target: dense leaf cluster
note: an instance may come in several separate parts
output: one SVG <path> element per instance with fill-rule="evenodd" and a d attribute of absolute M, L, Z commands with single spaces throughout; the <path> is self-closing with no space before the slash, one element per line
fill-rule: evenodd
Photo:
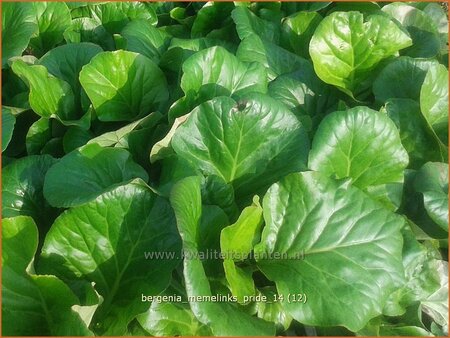
<path fill-rule="evenodd" d="M 448 25 L 446 14 L 438 3 L 224 2 L 98 2 L 2 2 L 2 321 L 3 335 L 188 335 L 391 335 L 446 335 L 448 331 Z M 220 257 L 200 259 L 207 252 L 223 253 Z M 175 296 L 183 301 L 160 301 Z"/>

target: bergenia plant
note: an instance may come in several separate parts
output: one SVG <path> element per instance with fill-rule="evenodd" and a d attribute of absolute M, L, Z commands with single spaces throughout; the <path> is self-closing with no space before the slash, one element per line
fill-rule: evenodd
<path fill-rule="evenodd" d="M 448 335 L 448 4 L 444 2 L 6 2 L 2 1 L 2 335 L 9 336 L 442 336 Z"/>

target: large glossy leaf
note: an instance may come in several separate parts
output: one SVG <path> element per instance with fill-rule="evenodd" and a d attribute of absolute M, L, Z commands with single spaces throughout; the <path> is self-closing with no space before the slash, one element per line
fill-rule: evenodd
<path fill-rule="evenodd" d="M 202 324 L 197 320 L 188 306 L 180 303 L 153 302 L 149 310 L 145 313 L 138 316 L 137 318 L 142 327 L 149 333 L 155 336 L 203 336 L 212 335 L 208 327 Z"/>
<path fill-rule="evenodd" d="M 382 11 L 388 14 L 397 21 L 407 30 L 411 37 L 413 44 L 408 48 L 404 49 L 401 53 L 412 57 L 417 57 L 430 58 L 436 56 L 440 50 L 440 38 L 434 22 L 432 18 L 428 16 L 425 12 L 410 5 L 398 2 L 395 2 L 382 7 Z"/>
<path fill-rule="evenodd" d="M 226 97 L 220 97 L 207 102 L 194 109 L 186 121 L 175 132 L 171 144 L 177 155 L 187 160 L 193 167 L 198 168 L 208 175 L 216 175 L 223 178 L 225 182 L 232 182 L 237 195 L 246 196 L 274 182 L 281 177 L 288 173 L 303 169 L 309 145 L 305 130 L 292 113 L 284 107 L 269 97 L 258 93 L 238 102 Z"/>
<path fill-rule="evenodd" d="M 41 56 L 59 43 L 63 41 L 63 33 L 71 25 L 71 17 L 69 7 L 63 2 L 53 2 L 33 2 L 34 12 L 38 27 L 38 29 L 30 41 L 30 46 L 33 50 L 34 55 Z"/>
<path fill-rule="evenodd" d="M 448 54 L 448 16 L 445 10 L 445 7 L 438 3 L 421 3 L 425 6 L 418 6 L 420 3 L 412 3 L 421 9 L 431 20 L 435 27 L 440 37 L 441 43 L 441 48 L 440 53 L 444 54 Z"/>
<path fill-rule="evenodd" d="M 281 35 L 283 44 L 292 49 L 296 54 L 309 59 L 309 44 L 315 30 L 323 18 L 321 15 L 315 12 L 310 12 L 302 11 L 285 18 L 282 23 L 282 31 Z"/>
<path fill-rule="evenodd" d="M 177 38 L 173 38 L 167 51 L 162 55 L 160 64 L 162 68 L 168 69 L 178 73 L 181 69 L 183 64 L 187 59 L 198 51 L 215 46 L 221 46 L 233 53 L 235 49 L 234 45 L 233 45 L 226 41 L 216 39 L 208 38 L 185 39 Z"/>
<path fill-rule="evenodd" d="M 345 111 L 335 112 L 325 117 L 321 123 L 314 137 L 311 151 L 309 157 L 309 168 L 337 178 L 351 178 L 354 186 L 364 189 L 369 187 L 392 183 L 403 182 L 403 171 L 408 164 L 408 156 L 401 143 L 398 130 L 395 125 L 386 115 L 365 107 L 356 107 Z"/>
<path fill-rule="evenodd" d="M 279 77 L 270 83 L 269 90 L 269 95 L 275 99 L 278 100 L 287 106 L 294 112 L 298 115 L 306 115 L 309 110 L 306 106 L 307 96 L 311 97 L 315 95 L 309 87 L 305 84 L 290 77 L 285 75 Z"/>
<path fill-rule="evenodd" d="M 341 90 L 350 95 L 355 95 L 362 90 L 361 86 L 364 86 L 364 82 L 370 78 L 376 66 L 384 59 L 395 54 L 400 50 L 411 45 L 411 40 L 408 35 L 395 25 L 393 21 L 380 15 L 369 16 L 365 21 L 362 13 L 350 11 L 352 12 L 334 12 L 323 19 L 315 31 L 310 44 L 309 50 L 317 75 L 325 82 L 336 86 Z"/>
<path fill-rule="evenodd" d="M 64 157 L 54 166 L 49 171 L 46 176 L 44 187 L 44 195 L 51 205 L 61 207 L 66 207 L 80 205 L 96 197 L 113 186 L 137 178 L 141 178 L 148 181 L 148 176 L 144 169 L 135 163 L 133 161 L 129 152 L 125 150 L 117 148 L 103 148 L 96 144 L 89 144 L 72 152 Z M 60 182 L 64 182 L 63 186 Z"/>
<path fill-rule="evenodd" d="M 386 103 L 385 110 L 388 115 L 394 122 L 399 130 L 402 143 L 408 153 L 410 161 L 409 168 L 418 168 L 428 161 L 438 161 L 442 159 L 438 142 L 429 130 L 422 116 L 419 105 L 416 101 L 409 99 L 389 99 Z"/>
<path fill-rule="evenodd" d="M 283 74 L 290 73 L 303 68 L 309 68 L 309 63 L 304 59 L 288 51 L 269 41 L 264 41 L 256 34 L 251 34 L 241 42 L 236 53 L 237 57 L 242 61 L 247 62 L 257 62 L 267 68 L 269 79 L 272 80 L 278 76 Z"/>
<path fill-rule="evenodd" d="M 15 161 L 3 169 L 2 178 L 2 217 L 13 217 L 21 215 L 31 216 L 38 225 L 49 225 L 48 222 L 51 222 L 54 212 L 44 198 L 43 193 L 44 178 L 47 172 L 57 161 L 49 155 L 44 155 L 40 156 L 29 156 Z"/>
<path fill-rule="evenodd" d="M 10 107 L 2 106 L 2 125 L 1 123 L 2 129 L 2 152 L 6 149 L 12 137 L 16 120 L 14 114 L 13 116 L 12 111 Z"/>
<path fill-rule="evenodd" d="M 161 70 L 148 58 L 139 54 L 121 50 L 113 52 L 103 52 L 94 57 L 89 64 L 84 67 L 80 73 L 80 81 L 94 107 L 100 121 L 126 121 L 149 114 L 153 109 L 157 110 L 160 104 L 168 98 L 167 86 L 165 77 Z M 111 73 L 111 69 L 117 70 Z"/>
<path fill-rule="evenodd" d="M 427 73 L 428 69 L 438 67 L 437 60 L 415 59 L 404 56 L 406 57 L 399 57 L 387 65 L 379 74 L 373 84 L 373 90 L 376 100 L 383 103 L 392 98 L 399 98 L 410 99 L 418 101 L 420 97 L 421 88 Z"/>
<path fill-rule="evenodd" d="M 242 212 L 237 222 L 223 229 L 220 236 L 221 250 L 228 258 L 234 261 L 241 261 L 245 260 L 252 250 L 256 240 L 259 235 L 259 231 L 263 223 L 262 214 L 262 209 L 259 203 L 259 199 L 255 198 L 251 206 L 246 207 Z"/>
<path fill-rule="evenodd" d="M 79 74 L 83 66 L 89 63 L 90 60 L 103 50 L 99 46 L 91 43 L 78 43 L 74 44 L 63 45 L 53 49 L 47 53 L 39 60 L 39 64 L 45 66 L 50 74 L 68 83 L 71 87 L 74 94 L 75 108 L 78 110 L 82 110 L 87 111 L 90 104 L 81 86 L 79 79 Z"/>
<path fill-rule="evenodd" d="M 448 124 L 449 102 L 448 94 L 449 88 L 448 84 L 449 80 L 448 71 L 444 65 L 437 65 L 439 66 L 429 68 L 420 91 L 420 107 L 425 118 L 432 129 L 443 143 L 448 144 Z"/>
<path fill-rule="evenodd" d="M 123 29 L 130 20 L 139 19 L 145 20 L 155 26 L 157 22 L 157 16 L 152 6 L 147 6 L 146 4 L 138 2 L 123 2 L 106 2 L 99 4 L 90 4 L 87 8 L 88 13 L 93 18 L 97 19 L 107 30 L 110 34 L 119 33 Z"/>
<path fill-rule="evenodd" d="M 272 22 L 262 19 L 257 16 L 253 13 L 247 8 L 243 6 L 238 6 L 233 10 L 232 15 L 233 20 L 236 24 L 236 29 L 241 40 L 246 38 L 251 35 L 255 34 L 259 35 L 263 39 L 271 42 L 278 43 L 280 36 L 280 28 Z"/>
<path fill-rule="evenodd" d="M 70 86 L 67 82 L 56 78 L 48 73 L 48 71 L 44 66 L 38 65 L 27 65 L 23 60 L 15 60 L 12 65 L 13 71 L 29 86 L 30 90 L 29 99 L 31 108 L 39 115 L 47 118 L 55 116 L 58 116 L 65 120 L 73 118 L 75 114 L 74 99 L 74 95 Z"/>
<path fill-rule="evenodd" d="M 307 325 L 328 326 L 343 326 L 353 331 L 359 330 L 372 318 L 380 314 L 387 297 L 402 282 L 403 270 L 401 259 L 402 241 L 400 231 L 403 221 L 400 217 L 388 211 L 380 204 L 373 201 L 358 189 L 345 182 L 334 181 L 319 173 L 306 172 L 291 174 L 271 187 L 264 198 L 263 210 L 266 226 L 263 230 L 261 243 L 255 247 L 255 256 L 259 267 L 270 280 L 275 281 L 278 292 L 286 297 L 290 294 L 305 293 L 307 298 L 306 303 L 284 302 L 283 307 L 297 320 Z"/>
<path fill-rule="evenodd" d="M 226 30 L 226 24 L 232 22 L 230 16 L 231 11 L 235 8 L 234 4 L 225 2 L 208 2 L 198 11 L 192 24 L 191 32 L 191 36 L 194 38 L 203 37 L 208 35 L 208 33 L 213 34 L 219 30 L 225 28 Z"/>
<path fill-rule="evenodd" d="M 91 42 L 101 46 L 106 50 L 112 50 L 115 48 L 115 44 L 113 38 L 106 30 L 98 19 L 82 17 L 72 20 L 71 24 L 64 33 L 64 38 L 68 44 L 69 43 Z"/>
<path fill-rule="evenodd" d="M 31 336 L 35 335 L 50 336 L 65 336 L 92 335 L 76 312 L 71 309 L 73 305 L 78 304 L 79 300 L 63 282 L 54 276 L 48 275 L 34 275 L 33 260 L 38 244 L 38 230 L 32 219 L 24 216 L 2 219 L 2 334 L 10 336 Z"/>
<path fill-rule="evenodd" d="M 307 126 L 312 123 L 312 128 L 314 131 L 318 124 L 327 113 L 336 110 L 338 101 L 337 90 L 318 79 L 313 70 L 312 64 L 306 62 L 298 71 L 278 76 L 275 80 L 270 83 L 268 92 L 271 97 L 284 104 Z M 310 123 L 306 124 L 309 119 Z"/>
<path fill-rule="evenodd" d="M 415 190 L 423 194 L 424 205 L 427 212 L 431 219 L 443 229 L 448 231 L 448 163 L 428 162 L 419 170 L 415 180 Z"/>
<path fill-rule="evenodd" d="M 17 2 L 5 2 L 1 4 L 2 8 L 2 69 L 7 65 L 7 61 L 12 57 L 21 55 L 28 45 L 31 37 L 37 28 L 35 15 L 33 9 L 33 3 Z"/>
<path fill-rule="evenodd" d="M 184 268 L 183 272 L 186 285 L 187 297 L 194 297 L 189 301 L 191 309 L 198 320 L 209 327 L 214 335 L 222 336 L 237 335 L 270 335 L 275 333 L 272 325 L 262 320 L 250 316 L 230 303 L 224 302 L 225 303 L 195 301 L 196 297 L 203 297 L 212 295 L 210 283 L 206 275 L 202 262 L 197 255 L 199 251 L 197 239 L 202 211 L 200 184 L 201 182 L 199 177 L 188 177 L 178 182 L 174 187 L 171 193 L 170 201 L 175 212 L 178 229 L 182 239 L 184 252 L 191 255 L 188 259 L 184 259 Z M 231 325 L 229 324 L 239 322 L 239 325 Z"/>
<path fill-rule="evenodd" d="M 167 202 L 156 195 L 140 179 L 131 183 L 117 187 L 105 193 L 88 203 L 71 209 L 58 218 L 47 235 L 42 251 L 41 262 L 43 271 L 53 271 L 66 280 L 84 279 L 95 283 L 95 288 L 104 299 L 93 318 L 93 326 L 99 334 L 114 335 L 122 335 L 126 330 L 127 325 L 137 314 L 145 311 L 150 304 L 141 302 L 141 295 L 157 295 L 166 288 L 169 282 L 172 270 L 179 262 L 174 259 L 146 259 L 143 252 L 179 252 L 179 238 L 176 232 L 173 213 Z"/>
<path fill-rule="evenodd" d="M 199 92 L 203 86 L 210 85 L 213 91 L 216 86 L 219 93 L 226 93 L 238 97 L 251 92 L 258 92 L 265 93 L 267 90 L 267 84 L 266 73 L 263 67 L 255 63 L 250 64 L 246 64 L 240 61 L 232 54 L 222 47 L 212 47 L 198 52 L 183 63 L 183 76 L 181 80 L 181 87 L 186 95 L 191 95 Z M 213 62 L 214 66 L 211 70 L 210 64 Z M 210 98 L 215 97 L 212 94 Z"/>
<path fill-rule="evenodd" d="M 149 22 L 145 20 L 133 20 L 122 30 L 121 35 L 126 39 L 126 49 L 146 56 L 157 64 L 158 64 L 162 54 L 166 51 L 170 43 L 171 37 L 170 35 L 155 27 Z"/>

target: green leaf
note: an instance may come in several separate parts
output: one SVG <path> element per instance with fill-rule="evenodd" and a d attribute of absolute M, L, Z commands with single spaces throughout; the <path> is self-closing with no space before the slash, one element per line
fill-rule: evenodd
<path fill-rule="evenodd" d="M 78 43 L 74 44 L 62 45 L 51 50 L 47 53 L 39 60 L 39 64 L 45 66 L 50 74 L 64 81 L 70 85 L 73 93 L 74 93 L 75 107 L 78 111 L 87 111 L 90 105 L 85 93 L 81 86 L 79 79 L 79 74 L 83 66 L 89 63 L 90 60 L 96 55 L 103 51 L 100 47 L 91 43 Z"/>
<path fill-rule="evenodd" d="M 248 303 L 245 297 L 253 296 L 256 292 L 254 283 L 252 275 L 252 271 L 250 267 L 244 268 L 236 265 L 234 261 L 229 259 L 225 259 L 223 263 L 225 274 L 226 279 L 229 287 L 232 293 L 232 295 L 236 297 L 239 303 Z"/>
<path fill-rule="evenodd" d="M 259 198 L 256 196 L 251 206 L 247 207 L 243 210 L 236 223 L 227 227 L 222 230 L 220 238 L 221 250 L 230 260 L 237 261 L 243 261 L 247 255 L 249 255 L 253 247 L 259 236 L 259 231 L 263 223 L 262 212 L 263 211 L 259 203 Z"/>
<path fill-rule="evenodd" d="M 112 37 L 101 24 L 99 20 L 91 18 L 82 17 L 72 20 L 71 24 L 64 33 L 64 38 L 67 43 L 71 43 L 90 42 L 94 43 L 100 46 L 106 50 L 111 50 L 115 49 L 114 41 Z"/>
<path fill-rule="evenodd" d="M 427 3 L 422 9 L 424 13 L 428 16 L 430 20 L 435 27 L 439 35 L 441 42 L 441 47 L 440 54 L 448 54 L 448 16 L 442 5 L 438 3 Z"/>
<path fill-rule="evenodd" d="M 2 8 L 2 68 L 6 67 L 8 60 L 12 57 L 21 55 L 28 45 L 31 37 L 37 28 L 35 14 L 34 16 L 33 3 L 17 2 L 5 2 L 1 4 Z"/>
<path fill-rule="evenodd" d="M 151 60 L 144 56 L 133 52 L 120 50 L 113 52 L 103 52 L 94 57 L 88 65 L 84 66 L 80 74 L 80 81 L 94 107 L 99 121 L 126 121 L 141 117 L 148 114 L 153 110 L 157 110 L 160 104 L 165 102 L 168 97 L 167 83 L 164 74 Z M 121 70 L 116 72 L 110 72 L 112 68 Z"/>
<path fill-rule="evenodd" d="M 448 81 L 449 77 L 447 68 L 443 65 L 437 65 L 439 66 L 429 68 L 420 91 L 420 106 L 423 114 L 427 122 L 435 133 L 443 143 L 448 144 L 448 114 L 449 108 L 448 87 Z"/>
<path fill-rule="evenodd" d="M 419 243 L 415 237 L 414 233 L 408 227 L 403 230 L 404 241 L 403 256 L 403 262 L 405 269 L 406 282 L 403 287 L 398 290 L 391 295 L 388 303 L 389 307 L 384 311 L 391 316 L 401 314 L 404 319 L 408 320 L 408 324 L 426 327 L 422 324 L 421 315 L 422 310 L 440 325 L 444 326 L 448 325 L 448 271 L 447 262 L 441 260 L 441 255 L 436 249 L 428 247 Z M 414 320 L 409 312 L 409 308 L 419 305 L 419 320 Z"/>
<path fill-rule="evenodd" d="M 88 7 L 88 11 L 91 17 L 100 21 L 102 25 L 110 34 L 119 33 L 126 26 L 128 22 L 137 19 L 142 19 L 147 21 L 152 25 L 156 25 L 158 20 L 155 12 L 152 6 L 147 6 L 146 4 L 138 2 L 106 2 L 99 4 L 90 4 Z"/>
<path fill-rule="evenodd" d="M 319 80 L 314 72 L 311 64 L 305 64 L 300 70 L 279 76 L 270 83 L 268 92 L 271 97 L 287 106 L 299 119 L 309 129 L 315 130 L 317 126 L 326 114 L 337 109 L 337 90 Z"/>
<path fill-rule="evenodd" d="M 53 271 L 66 280 L 83 279 L 95 283 L 95 288 L 104 299 L 93 317 L 93 326 L 98 334 L 113 335 L 123 335 L 128 324 L 137 314 L 147 311 L 149 304 L 141 302 L 141 295 L 157 295 L 166 288 L 169 283 L 172 270 L 179 261 L 172 259 L 146 259 L 143 252 L 179 252 L 179 238 L 176 232 L 172 211 L 168 203 L 154 193 L 141 180 L 136 180 L 131 183 L 114 188 L 83 205 L 69 209 L 56 220 L 46 237 L 41 256 L 41 268 L 45 271 Z"/>
<path fill-rule="evenodd" d="M 432 250 L 426 248 L 425 245 L 420 244 L 416 238 L 416 234 L 413 231 L 411 226 L 412 222 L 408 220 L 408 225 L 402 229 L 403 243 L 402 255 L 403 257 L 403 264 L 405 272 L 405 282 L 403 286 L 391 294 L 383 310 L 383 314 L 390 317 L 403 315 L 404 316 L 408 315 L 408 308 L 416 304 L 422 299 L 427 297 L 435 289 L 436 285 L 434 278 L 427 280 L 429 276 L 422 278 L 425 274 L 425 267 L 429 261 L 435 259 Z M 409 324 L 417 325 L 422 323 L 420 320 L 413 322 L 411 317 Z M 372 326 L 370 322 L 368 326 Z"/>
<path fill-rule="evenodd" d="M 162 115 L 156 112 L 148 115 L 119 129 L 109 132 L 107 132 L 90 140 L 88 143 L 90 144 L 95 143 L 103 147 L 113 146 L 117 144 L 134 130 L 145 126 L 150 127 L 156 124 L 162 117 Z"/>
<path fill-rule="evenodd" d="M 410 160 L 409 168 L 418 168 L 429 160 L 436 161 L 442 160 L 439 145 L 436 139 L 430 132 L 422 116 L 419 105 L 416 101 L 409 99 L 389 99 L 384 108 L 387 114 L 394 122 L 399 130 L 402 143 L 408 153 Z"/>
<path fill-rule="evenodd" d="M 198 168 L 208 175 L 216 175 L 222 178 L 227 183 L 232 182 L 237 196 L 247 196 L 269 185 L 288 173 L 303 169 L 305 165 L 309 144 L 303 127 L 289 110 L 269 97 L 261 94 L 254 94 L 238 102 L 226 97 L 219 97 L 200 105 L 192 111 L 186 122 L 179 126 L 174 135 L 171 144 L 177 155 L 188 161 L 193 167 Z"/>
<path fill-rule="evenodd" d="M 373 14 L 382 14 L 380 11 L 381 8 L 379 3 L 375 2 L 369 2 L 349 1 L 339 2 L 334 3 L 334 6 L 326 13 L 328 14 L 339 11 L 343 12 L 354 11 L 362 12 L 361 13 L 366 16 Z"/>
<path fill-rule="evenodd" d="M 309 58 L 309 44 L 315 30 L 323 18 L 321 15 L 316 12 L 298 12 L 284 19 L 281 26 L 282 30 L 281 37 L 284 44 L 293 50 L 296 54 L 305 58 Z"/>
<path fill-rule="evenodd" d="M 417 323 L 418 326 L 403 322 L 403 321 L 396 318 L 392 319 L 387 317 L 377 317 L 369 322 L 367 326 L 361 330 L 357 332 L 357 336 L 424 336 L 428 337 L 432 336 L 431 332 L 427 331 L 422 323 Z M 394 320 L 397 319 L 397 322 Z"/>
<path fill-rule="evenodd" d="M 29 100 L 31 108 L 40 116 L 49 118 L 57 115 L 64 119 L 69 119 L 74 116 L 74 95 L 70 86 L 68 83 L 49 74 L 45 66 L 35 65 L 30 66 L 21 60 L 17 60 L 12 63 L 12 68 L 15 74 L 19 76 L 30 88 Z"/>
<path fill-rule="evenodd" d="M 334 112 L 323 119 L 314 137 L 311 151 L 309 155 L 309 168 L 337 178 L 351 178 L 353 185 L 361 189 L 392 183 L 402 183 L 404 170 L 408 164 L 408 156 L 401 143 L 399 133 L 395 125 L 386 115 L 365 107 L 356 107 L 345 111 Z"/>
<path fill-rule="evenodd" d="M 231 44 L 226 41 L 218 40 L 219 39 L 205 38 L 189 39 L 173 38 L 167 51 L 162 55 L 160 64 L 162 68 L 171 70 L 178 73 L 181 69 L 183 64 L 187 59 L 198 51 L 215 46 L 221 46 L 229 51 L 234 53 L 235 47 Z"/>
<path fill-rule="evenodd" d="M 43 191 L 44 179 L 47 172 L 57 161 L 49 155 L 42 155 L 40 156 L 28 156 L 17 160 L 3 168 L 2 179 L 2 217 L 13 217 L 22 215 L 31 216 L 38 225 L 49 225 L 48 222 L 52 222 L 52 215 L 55 213 L 44 198 Z"/>
<path fill-rule="evenodd" d="M 241 42 L 236 53 L 239 60 L 246 62 L 256 62 L 266 67 L 269 79 L 272 80 L 278 76 L 283 74 L 290 73 L 303 68 L 309 68 L 309 63 L 304 59 L 268 41 L 264 41 L 256 34 L 251 34 Z"/>
<path fill-rule="evenodd" d="M 47 68 L 41 65 L 27 65 L 23 60 L 15 60 L 12 65 L 13 71 L 30 87 L 29 101 L 31 107 L 35 113 L 45 118 L 55 118 L 65 125 L 76 125 L 88 129 L 90 122 L 90 115 L 89 110 L 83 117 L 76 109 L 75 102 L 75 96 L 70 85 L 66 82 L 48 73 Z"/>
<path fill-rule="evenodd" d="M 384 103 L 389 99 L 394 98 L 401 98 L 419 101 L 421 88 L 427 73 L 430 68 L 434 68 L 438 66 L 437 60 L 415 59 L 406 56 L 397 58 L 382 69 L 373 84 L 373 92 L 377 101 Z"/>
<path fill-rule="evenodd" d="M 206 177 L 202 184 L 202 199 L 204 204 L 209 205 L 216 205 L 220 207 L 227 214 L 229 219 L 232 220 L 236 219 L 239 215 L 238 209 L 236 205 L 235 200 L 234 190 L 231 184 L 227 183 L 221 178 L 219 176 L 211 175 Z"/>
<path fill-rule="evenodd" d="M 376 66 L 384 59 L 395 54 L 400 50 L 411 45 L 411 39 L 389 19 L 380 15 L 372 15 L 365 19 L 361 13 L 352 11 L 353 12 L 334 12 L 323 19 L 315 31 L 310 43 L 309 51 L 317 74 L 323 81 L 335 86 L 350 96 L 357 95 L 366 86 L 364 82 L 370 79 Z"/>
<path fill-rule="evenodd" d="M 229 2 L 208 2 L 197 12 L 191 28 L 191 37 L 196 38 L 207 36 L 211 31 L 218 30 L 224 27 L 227 22 L 231 21 L 230 18 L 231 11 L 235 8 L 234 4 Z"/>
<path fill-rule="evenodd" d="M 215 205 L 203 205 L 202 209 L 202 213 L 197 235 L 198 250 L 204 256 L 199 259 L 204 259 L 203 266 L 207 276 L 213 276 L 223 275 L 223 270 L 222 266 L 218 261 L 215 255 L 211 260 L 207 255 L 207 253 L 220 253 L 220 234 L 222 229 L 226 227 L 229 223 L 228 217 L 222 209 Z"/>
<path fill-rule="evenodd" d="M 280 37 L 280 28 L 272 22 L 264 20 L 260 18 L 253 13 L 247 8 L 242 6 L 239 6 L 234 9 L 231 16 L 236 25 L 236 29 L 238 33 L 240 39 L 243 40 L 251 35 L 256 34 L 264 40 L 270 41 L 278 44 Z"/>
<path fill-rule="evenodd" d="M 426 210 L 431 219 L 443 229 L 448 232 L 448 163 L 428 162 L 418 172 L 414 184 L 416 191 L 422 193 L 425 207 Z"/>
<path fill-rule="evenodd" d="M 252 205 L 243 210 L 236 223 L 223 229 L 220 236 L 220 242 L 221 252 L 225 255 L 224 264 L 225 275 L 233 294 L 237 297 L 239 302 L 244 302 L 244 297 L 254 295 L 255 293 L 255 288 L 251 273 L 236 265 L 235 262 L 243 261 L 251 253 L 254 244 L 258 241 L 260 234 L 260 229 L 263 223 L 262 212 L 263 211 L 259 203 L 259 198 L 255 197 Z"/>
<path fill-rule="evenodd" d="M 34 55 L 41 56 L 61 42 L 62 42 L 64 38 L 63 35 L 64 31 L 71 25 L 71 18 L 70 11 L 65 2 L 34 2 L 33 4 L 35 17 L 38 27 L 36 34 L 31 38 L 30 43 Z"/>
<path fill-rule="evenodd" d="M 210 335 L 211 333 L 208 327 L 200 323 L 195 317 L 189 307 L 179 303 L 153 302 L 150 308 L 146 313 L 138 315 L 137 319 L 143 328 L 150 334 L 154 336 L 199 336 Z"/>
<path fill-rule="evenodd" d="M 62 137 L 55 137 L 51 139 L 44 145 L 44 146 L 41 151 L 41 154 L 47 154 L 57 158 L 60 158 L 64 156 L 63 142 Z"/>
<path fill-rule="evenodd" d="M 444 225 L 445 230 L 434 221 L 429 215 L 424 203 L 424 193 L 417 190 L 422 188 L 418 180 L 416 181 L 420 171 L 423 180 L 427 182 L 439 181 L 438 177 L 448 170 L 442 163 L 431 162 L 424 165 L 422 170 L 411 170 L 405 171 L 404 195 L 402 205 L 402 212 L 411 220 L 412 226 L 419 239 L 426 240 L 434 239 L 445 240 L 448 236 L 448 225 Z M 448 188 L 444 185 L 444 181 L 441 177 L 442 186 L 440 191 L 447 191 Z M 438 197 L 439 195 L 437 185 L 434 187 Z M 426 191 L 427 187 L 425 186 L 423 191 Z M 438 202 L 435 206 L 439 206 Z"/>
<path fill-rule="evenodd" d="M 121 33 L 121 35 L 126 39 L 126 49 L 133 52 L 139 53 L 151 59 L 154 63 L 158 64 L 162 54 L 166 51 L 170 43 L 171 37 L 170 35 L 151 25 L 148 21 L 142 20 L 133 20 L 125 26 Z"/>
<path fill-rule="evenodd" d="M 29 129 L 26 136 L 26 147 L 28 155 L 36 155 L 40 154 L 45 145 L 52 139 L 51 122 L 49 118 L 42 117 L 32 124 Z"/>
<path fill-rule="evenodd" d="M 224 90 L 228 95 L 238 97 L 251 92 L 256 92 L 265 93 L 267 89 L 266 71 L 256 63 L 246 64 L 240 61 L 232 54 L 228 52 L 225 48 L 217 46 L 206 49 L 198 52 L 183 63 L 183 75 L 181 81 L 181 87 L 186 95 L 191 95 L 199 92 L 202 86 L 210 85 L 214 85 L 212 88 L 218 87 L 219 93 L 224 93 L 220 90 Z M 210 69 L 211 62 L 214 64 L 214 68 Z M 210 98 L 214 98 L 214 94 L 210 94 Z"/>
<path fill-rule="evenodd" d="M 93 135 L 91 131 L 87 130 L 74 126 L 68 129 L 63 138 L 63 147 L 66 154 L 88 143 L 88 141 L 92 139 Z"/>
<path fill-rule="evenodd" d="M 303 11 L 312 12 L 319 11 L 329 6 L 333 2 L 325 2 L 319 1 L 321 2 L 282 2 L 281 5 L 282 10 L 285 10 L 288 14 L 292 14 L 299 11 Z"/>
<path fill-rule="evenodd" d="M 136 178 L 141 178 L 147 182 L 148 176 L 144 169 L 135 163 L 133 161 L 129 152 L 125 150 L 117 148 L 103 148 L 96 144 L 89 144 L 72 152 L 64 157 L 54 166 L 49 171 L 46 176 L 44 187 L 44 195 L 51 205 L 61 207 L 68 207 L 80 205 L 90 200 L 95 198 L 107 190 L 112 186 L 117 185 Z M 64 181 L 64 185 L 60 184 Z"/>
<path fill-rule="evenodd" d="M 277 325 L 277 329 L 282 330 L 287 330 L 292 322 L 292 318 L 282 306 L 281 302 L 272 302 L 273 299 L 278 296 L 275 287 L 264 287 L 258 291 L 267 298 L 268 302 L 256 302 L 256 309 L 258 317 L 263 319 L 267 321 L 273 322 Z"/>
<path fill-rule="evenodd" d="M 438 276 L 437 279 L 439 283 L 439 288 L 436 290 L 424 300 L 422 302 L 422 308 L 425 313 L 429 316 L 438 324 L 444 327 L 448 326 L 449 311 L 448 310 L 448 262 L 443 260 L 436 260 L 431 267 L 431 273 Z"/>
<path fill-rule="evenodd" d="M 41 335 L 46 336 L 65 336 L 92 335 L 76 312 L 71 309 L 72 306 L 80 302 L 66 284 L 54 276 L 48 275 L 43 276 L 30 273 L 33 269 L 33 260 L 38 244 L 38 233 L 36 225 L 31 218 L 23 216 L 2 219 L 2 243 L 3 247 L 2 274 L 2 333 L 11 336 Z M 21 325 L 17 325 L 20 320 Z"/>
<path fill-rule="evenodd" d="M 186 121 L 190 114 L 189 114 L 176 118 L 172 125 L 172 126 L 163 139 L 159 140 L 152 148 L 150 154 L 150 160 L 152 164 L 158 160 L 163 159 L 173 154 L 174 154 L 173 150 L 171 146 L 171 143 L 173 136 L 180 125 Z"/>
<path fill-rule="evenodd" d="M 2 129 L 2 152 L 6 149 L 12 137 L 16 120 L 14 115 L 12 114 L 12 110 L 10 107 L 2 106 L 2 125 L 1 123 Z"/>
<path fill-rule="evenodd" d="M 196 301 L 196 297 L 212 296 L 210 284 L 201 261 L 195 254 L 199 252 L 197 239 L 202 211 L 200 186 L 201 182 L 199 177 L 188 177 L 178 182 L 171 191 L 170 201 L 175 213 L 178 229 L 182 239 L 184 252 L 192 255 L 191 259 L 184 259 L 184 267 L 183 272 L 186 285 L 186 290 L 191 309 L 198 320 L 205 325 L 209 327 L 214 335 L 224 336 L 235 335 L 274 335 L 274 330 L 271 324 L 256 318 L 253 318 L 230 303 L 205 302 L 201 302 Z M 230 325 L 227 323 L 239 323 L 239 325 Z"/>
<path fill-rule="evenodd" d="M 380 204 L 373 201 L 358 189 L 348 184 L 332 180 L 319 173 L 308 172 L 291 174 L 272 186 L 264 198 L 263 208 L 266 225 L 263 231 L 261 243 L 254 247 L 259 267 L 268 278 L 276 283 L 278 292 L 287 299 L 288 294 L 305 294 L 308 300 L 304 303 L 290 302 L 283 302 L 283 307 L 297 320 L 305 325 L 320 326 L 343 326 L 353 331 L 359 330 L 372 318 L 380 314 L 387 297 L 403 280 L 403 269 L 401 259 L 402 240 L 400 230 L 404 222 L 402 218 L 388 211 Z"/>
<path fill-rule="evenodd" d="M 386 5 L 381 10 L 389 15 L 406 29 L 410 35 L 413 42 L 411 46 L 403 50 L 401 54 L 413 57 L 430 58 L 436 56 L 440 50 L 440 38 L 434 22 L 432 20 L 426 13 L 408 4 L 397 2 Z"/>

